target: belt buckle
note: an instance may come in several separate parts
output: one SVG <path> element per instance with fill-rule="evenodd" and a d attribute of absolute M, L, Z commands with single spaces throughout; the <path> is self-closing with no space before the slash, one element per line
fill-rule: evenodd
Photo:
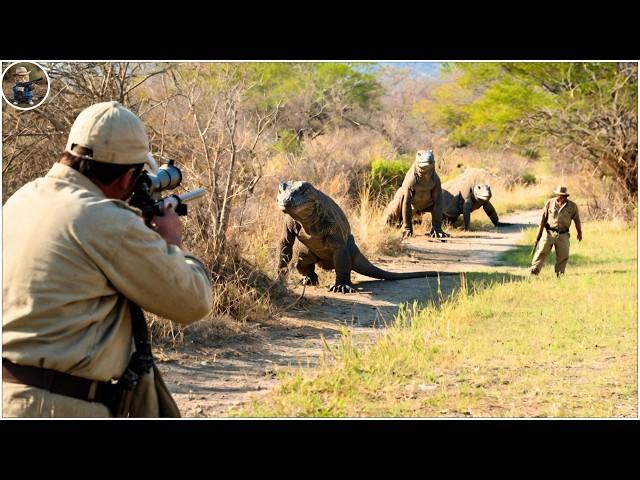
<path fill-rule="evenodd" d="M 96 394 L 99 382 L 95 380 L 91 382 L 87 396 L 88 401 L 94 401 L 96 397 Z"/>

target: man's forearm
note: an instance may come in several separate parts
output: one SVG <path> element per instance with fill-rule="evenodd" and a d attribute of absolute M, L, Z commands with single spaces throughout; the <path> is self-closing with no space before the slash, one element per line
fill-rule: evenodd
<path fill-rule="evenodd" d="M 546 222 L 547 221 L 543 218 L 539 226 L 539 229 L 536 238 L 539 240 L 541 238 Z"/>
<path fill-rule="evenodd" d="M 582 236 L 582 232 L 581 223 L 579 222 L 575 222 L 575 225 L 577 233 L 580 237 Z"/>

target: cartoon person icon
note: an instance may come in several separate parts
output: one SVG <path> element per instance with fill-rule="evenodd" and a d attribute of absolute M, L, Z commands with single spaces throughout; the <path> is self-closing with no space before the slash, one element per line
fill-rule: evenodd
<path fill-rule="evenodd" d="M 25 67 L 21 66 L 14 71 L 14 85 L 12 89 L 13 93 L 12 104 L 17 105 L 23 101 L 29 105 L 33 105 L 33 85 L 43 80 L 43 77 L 30 80 L 30 72 Z"/>

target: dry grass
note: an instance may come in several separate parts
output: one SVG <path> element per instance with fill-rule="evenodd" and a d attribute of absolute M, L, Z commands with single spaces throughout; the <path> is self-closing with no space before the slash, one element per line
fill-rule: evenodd
<path fill-rule="evenodd" d="M 351 211 L 349 216 L 353 234 L 360 249 L 367 256 L 378 254 L 394 255 L 400 253 L 402 236 L 400 230 L 386 225 L 384 221 L 383 212 L 385 206 L 373 190 L 368 176 L 362 175 L 358 187 L 358 197 L 356 207 Z"/>
<path fill-rule="evenodd" d="M 156 316 L 150 316 L 150 326 L 155 341 L 162 346 L 179 347 L 188 338 L 195 339 L 200 342 L 219 339 L 229 339 L 249 334 L 254 331 L 257 324 L 276 322 L 281 305 L 290 298 L 285 289 L 260 269 L 235 255 L 218 262 L 221 270 L 213 273 L 213 310 L 207 318 L 185 327 Z"/>

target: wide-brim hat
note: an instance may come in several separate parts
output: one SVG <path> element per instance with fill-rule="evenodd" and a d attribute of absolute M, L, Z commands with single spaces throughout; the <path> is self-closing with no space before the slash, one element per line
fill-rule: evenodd
<path fill-rule="evenodd" d="M 13 74 L 16 75 L 28 75 L 29 73 L 29 71 L 24 67 L 18 67 L 14 72 Z"/>
<path fill-rule="evenodd" d="M 565 186 L 557 186 L 553 192 L 553 194 L 558 195 L 566 196 L 570 196 L 570 194 L 568 192 L 568 188 Z"/>

